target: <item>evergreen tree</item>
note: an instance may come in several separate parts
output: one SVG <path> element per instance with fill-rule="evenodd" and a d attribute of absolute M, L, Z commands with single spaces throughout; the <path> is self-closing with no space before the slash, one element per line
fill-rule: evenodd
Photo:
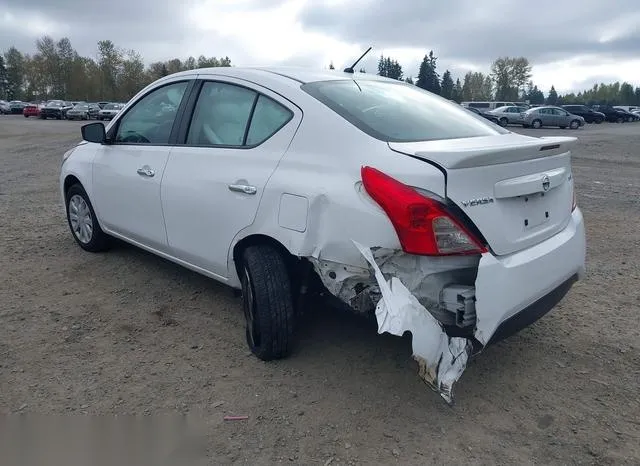
<path fill-rule="evenodd" d="M 403 80 L 403 72 L 401 66 L 397 60 L 393 60 L 389 57 L 385 57 L 381 55 L 378 64 L 378 75 L 398 80 Z"/>
<path fill-rule="evenodd" d="M 453 99 L 454 87 L 455 86 L 449 70 L 446 70 L 442 77 L 441 88 L 441 96 L 448 99 Z"/>
<path fill-rule="evenodd" d="M 381 76 L 387 76 L 388 72 L 387 67 L 387 63 L 383 55 L 381 55 L 379 60 L 378 63 L 378 72 L 377 74 Z"/>
<path fill-rule="evenodd" d="M 545 99 L 542 91 L 540 91 L 536 85 L 532 85 L 534 86 L 527 92 L 526 98 L 529 100 L 530 104 L 544 104 Z"/>
<path fill-rule="evenodd" d="M 552 105 L 557 105 L 558 101 L 558 95 L 553 85 L 552 85 L 547 98 L 547 104 Z"/>
<path fill-rule="evenodd" d="M 430 51 L 429 55 L 425 55 L 419 69 L 418 79 L 415 85 L 433 93 L 440 94 L 441 90 L 439 77 L 436 71 L 436 65 L 437 57 L 435 57 L 433 51 Z"/>
<path fill-rule="evenodd" d="M 457 103 L 461 103 L 463 98 L 463 87 L 461 83 L 459 78 L 458 78 L 455 83 L 452 95 L 452 100 L 456 101 Z"/>
<path fill-rule="evenodd" d="M 329 69 L 332 70 L 336 69 L 335 68 L 333 62 L 331 61 L 329 65 Z"/>
<path fill-rule="evenodd" d="M 366 73 L 366 72 L 365 68 L 360 68 L 359 72 L 362 73 Z"/>
<path fill-rule="evenodd" d="M 0 99 L 6 99 L 7 97 L 6 92 L 7 94 L 7 89 L 8 83 L 6 65 L 5 67 L 4 57 L 0 54 Z"/>
<path fill-rule="evenodd" d="M 405 81 L 406 81 L 406 83 L 410 84 L 414 84 L 414 82 L 411 76 L 409 77 L 407 77 Z"/>

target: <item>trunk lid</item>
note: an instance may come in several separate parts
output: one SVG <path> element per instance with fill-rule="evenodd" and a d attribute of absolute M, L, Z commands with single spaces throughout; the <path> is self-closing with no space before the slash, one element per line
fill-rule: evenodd
<path fill-rule="evenodd" d="M 450 140 L 403 143 L 388 143 L 391 149 L 429 162 L 439 167 L 446 175 L 446 196 L 463 211 L 481 232 L 495 255 L 507 255 L 532 246 L 554 235 L 566 227 L 571 217 L 573 193 L 573 183 L 570 160 L 570 151 L 577 139 L 572 137 L 552 137 L 536 138 L 510 133 L 502 135 Z M 428 189 L 428 185 L 418 187 Z"/>

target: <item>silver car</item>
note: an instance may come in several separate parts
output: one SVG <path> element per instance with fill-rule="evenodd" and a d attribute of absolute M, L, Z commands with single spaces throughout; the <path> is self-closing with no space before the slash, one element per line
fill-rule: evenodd
<path fill-rule="evenodd" d="M 118 113 L 124 106 L 126 104 L 120 103 L 107 103 L 99 112 L 97 118 L 100 120 L 109 120 L 115 117 Z"/>
<path fill-rule="evenodd" d="M 510 105 L 508 106 L 503 106 L 487 112 L 497 118 L 501 126 L 505 127 L 509 124 L 524 124 L 524 113 L 528 108 Z"/>
<path fill-rule="evenodd" d="M 572 129 L 577 129 L 585 124 L 584 118 L 580 116 L 572 114 L 561 108 L 553 106 L 544 106 L 527 110 L 524 114 L 523 126 L 537 129 L 546 126 L 552 126 L 559 127 L 563 129 L 568 127 Z"/>

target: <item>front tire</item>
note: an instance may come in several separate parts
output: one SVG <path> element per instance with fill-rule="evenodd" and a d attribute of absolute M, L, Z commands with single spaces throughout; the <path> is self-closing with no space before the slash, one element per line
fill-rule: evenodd
<path fill-rule="evenodd" d="M 110 237 L 102 231 L 88 196 L 83 188 L 80 184 L 74 184 L 67 190 L 66 197 L 66 203 L 67 219 L 72 235 L 80 247 L 86 251 L 93 252 L 101 252 L 107 250 L 110 245 Z"/>
<path fill-rule="evenodd" d="M 534 119 L 531 125 L 534 129 L 540 129 L 542 126 L 542 121 L 538 119 L 535 120 Z"/>
<path fill-rule="evenodd" d="M 503 117 L 499 119 L 499 122 L 500 126 L 505 127 L 509 126 L 508 125 L 508 119 Z"/>
<path fill-rule="evenodd" d="M 294 314 L 294 307 L 291 280 L 285 260 L 280 251 L 269 245 L 257 245 L 248 247 L 244 252 L 241 274 L 243 305 L 246 321 L 246 334 L 247 342 L 253 354 L 262 360 L 266 361 L 283 358 L 289 355 L 293 346 Z"/>
<path fill-rule="evenodd" d="M 575 130 L 579 128 L 580 126 L 580 122 L 577 120 L 572 120 L 569 125 L 570 129 Z"/>

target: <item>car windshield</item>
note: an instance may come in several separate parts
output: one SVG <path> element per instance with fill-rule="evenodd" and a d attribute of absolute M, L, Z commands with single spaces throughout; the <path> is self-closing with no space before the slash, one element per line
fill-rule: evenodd
<path fill-rule="evenodd" d="M 61 102 L 49 102 L 47 105 L 47 106 L 52 107 L 62 107 L 63 103 Z"/>
<path fill-rule="evenodd" d="M 114 103 L 105 105 L 103 109 L 106 110 L 117 110 L 122 108 L 122 105 L 118 104 L 112 104 Z"/>
<path fill-rule="evenodd" d="M 352 124 L 371 136 L 384 141 L 395 142 L 406 142 L 464 138 L 505 134 L 509 132 L 492 124 L 485 119 L 473 114 L 456 104 L 412 85 L 384 81 L 362 80 L 358 81 L 350 79 L 314 82 L 301 85 L 302 89 L 326 105 Z"/>
<path fill-rule="evenodd" d="M 89 106 L 85 104 L 79 104 L 74 107 L 74 110 L 88 110 Z"/>

